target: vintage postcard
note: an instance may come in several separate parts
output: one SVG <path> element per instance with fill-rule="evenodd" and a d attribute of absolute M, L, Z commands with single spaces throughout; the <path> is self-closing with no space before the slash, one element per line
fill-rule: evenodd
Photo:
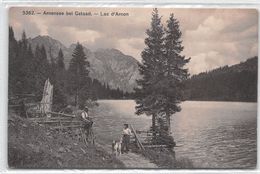
<path fill-rule="evenodd" d="M 258 63 L 258 11 L 254 9 L 163 8 L 98 8 L 10 7 L 9 12 L 9 61 L 8 114 L 8 163 L 10 168 L 21 169 L 66 169 L 131 169 L 136 168 L 153 169 L 255 169 L 257 161 L 257 85 Z"/>

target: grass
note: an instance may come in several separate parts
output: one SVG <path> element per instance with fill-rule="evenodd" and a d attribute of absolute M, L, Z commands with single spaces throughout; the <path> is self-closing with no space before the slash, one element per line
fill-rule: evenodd
<path fill-rule="evenodd" d="M 50 130 L 49 126 L 41 126 L 37 123 L 33 123 L 25 119 L 18 116 L 13 112 L 9 112 L 8 131 L 8 163 L 10 168 L 24 168 L 22 169 L 30 168 L 28 169 L 35 168 L 39 169 L 42 168 L 50 168 L 55 169 L 68 168 L 72 169 L 73 168 L 81 169 L 88 168 L 125 168 L 124 164 L 108 153 L 101 147 L 91 145 L 87 146 L 84 143 L 73 137 L 67 132 L 61 133 L 57 131 L 55 132 Z"/>

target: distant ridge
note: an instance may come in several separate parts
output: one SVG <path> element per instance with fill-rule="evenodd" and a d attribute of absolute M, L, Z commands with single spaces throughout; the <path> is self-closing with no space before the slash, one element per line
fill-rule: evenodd
<path fill-rule="evenodd" d="M 208 72 L 204 72 L 197 75 L 192 76 L 191 78 L 187 80 L 185 84 L 186 88 L 185 92 L 185 96 L 187 100 L 224 101 L 234 101 L 257 102 L 257 86 L 258 64 L 258 57 L 253 57 L 248 59 L 244 62 L 234 65 L 230 66 L 226 66 L 215 69 Z"/>

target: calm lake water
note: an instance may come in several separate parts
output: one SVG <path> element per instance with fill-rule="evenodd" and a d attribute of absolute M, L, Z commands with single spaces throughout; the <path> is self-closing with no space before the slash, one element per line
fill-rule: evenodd
<path fill-rule="evenodd" d="M 187 101 L 182 104 L 182 111 L 174 115 L 171 121 L 173 136 L 176 142 L 180 147 L 175 147 L 176 158 L 187 158 L 191 159 L 197 168 L 253 168 L 256 166 L 257 152 L 256 148 L 257 114 L 257 103 L 227 102 L 209 102 Z M 151 125 L 151 117 L 144 116 L 138 116 L 134 114 L 135 110 L 135 102 L 131 100 L 101 100 L 99 102 L 100 106 L 92 111 L 95 123 L 94 125 L 94 129 L 98 142 L 110 148 L 113 139 L 119 139 L 124 122 L 125 123 L 133 124 L 136 129 L 141 130 L 147 130 Z"/>

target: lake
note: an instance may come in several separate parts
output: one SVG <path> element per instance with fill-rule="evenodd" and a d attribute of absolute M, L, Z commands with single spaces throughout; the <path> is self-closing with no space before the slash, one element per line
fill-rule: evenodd
<path fill-rule="evenodd" d="M 192 160 L 196 168 L 253 168 L 256 166 L 257 152 L 256 144 L 257 130 L 257 103 L 227 102 L 212 102 L 186 101 L 181 104 L 182 111 L 174 115 L 171 120 L 171 127 L 175 141 L 179 147 L 175 147 L 176 158 L 188 158 Z M 135 102 L 132 100 L 98 100 L 99 106 L 89 113 L 94 116 L 94 129 L 98 142 L 106 147 L 110 147 L 113 139 L 119 139 L 124 122 L 125 123 L 133 124 L 137 130 L 147 130 L 151 125 L 151 118 L 144 115 L 140 116 L 135 115 Z"/>

